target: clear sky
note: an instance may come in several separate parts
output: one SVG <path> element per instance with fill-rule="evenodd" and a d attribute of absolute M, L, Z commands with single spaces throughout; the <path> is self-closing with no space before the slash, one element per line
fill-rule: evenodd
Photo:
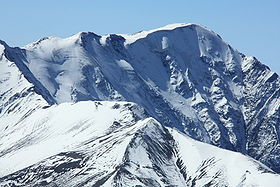
<path fill-rule="evenodd" d="M 67 37 L 81 31 L 91 31 L 101 35 L 111 33 L 133 33 L 142 30 L 147 30 L 173 23 L 195 23 L 203 25 L 218 33 L 227 42 L 244 54 L 255 56 L 266 65 L 270 66 L 272 70 L 280 74 L 280 0 L 172 0 L 97 0 L 10 0 L 0 0 L 0 39 L 5 41 L 11 46 L 23 46 L 34 41 L 46 36 L 50 36 Z"/>

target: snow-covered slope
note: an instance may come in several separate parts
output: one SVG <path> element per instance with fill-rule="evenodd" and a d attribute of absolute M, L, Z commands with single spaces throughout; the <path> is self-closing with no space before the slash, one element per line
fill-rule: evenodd
<path fill-rule="evenodd" d="M 128 103 L 89 102 L 80 102 L 76 104 L 66 103 L 37 111 L 18 123 L 16 126 L 9 131 L 4 131 L 1 135 L 1 142 L 6 142 L 1 147 L 0 153 L 2 153 L 0 160 L 0 174 L 3 176 L 21 169 L 46 158 L 64 151 L 71 151 L 74 147 L 78 148 L 83 144 L 87 145 L 91 141 L 101 138 L 106 135 L 110 135 L 114 128 L 118 128 L 118 131 L 125 131 L 127 128 L 131 130 L 130 126 L 140 119 L 144 115 L 144 111 L 138 110 L 134 104 Z"/>
<path fill-rule="evenodd" d="M 135 104 L 124 102 L 98 102 L 86 101 L 74 104 L 66 103 L 44 109 L 39 109 L 18 124 L 13 133 L 8 136 L 10 140 L 0 139 L 6 143 L 1 149 L 0 169 L 2 178 L 0 176 L 0 185 L 5 186 L 122 186 L 202 186 L 231 186 L 246 185 L 273 186 L 280 182 L 280 176 L 258 162 L 241 154 L 221 149 L 208 144 L 198 142 L 180 133 L 174 129 L 167 129 L 154 119 L 145 117 L 145 111 Z"/>
<path fill-rule="evenodd" d="M 36 81 L 28 81 L 27 78 L 32 79 L 32 74 L 27 70 L 29 69 L 24 69 L 24 65 L 22 63 L 22 71 L 19 70 L 18 65 L 13 60 L 6 57 L 11 50 L 4 42 L 0 41 L 0 129 L 1 135 L 0 139 L 3 137 L 2 134 L 9 131 L 18 123 L 37 109 L 50 105 L 44 99 L 39 93 L 41 88 L 37 88 L 31 83 Z M 1 148 L 6 142 L 0 141 Z M 13 51 L 14 55 L 17 55 L 14 49 Z"/>

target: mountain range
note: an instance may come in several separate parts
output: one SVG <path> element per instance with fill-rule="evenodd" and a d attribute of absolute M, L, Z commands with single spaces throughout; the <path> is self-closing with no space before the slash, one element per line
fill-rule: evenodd
<path fill-rule="evenodd" d="M 216 33 L 202 26 L 194 24 L 174 24 L 149 31 L 143 31 L 133 34 L 113 34 L 100 36 L 91 32 L 82 32 L 67 38 L 46 37 L 24 47 L 10 47 L 4 41 L 0 42 L 0 185 L 7 186 L 184 186 L 275 186 L 280 183 L 280 109 L 280 77 L 255 58 L 244 55 L 229 45 Z"/>

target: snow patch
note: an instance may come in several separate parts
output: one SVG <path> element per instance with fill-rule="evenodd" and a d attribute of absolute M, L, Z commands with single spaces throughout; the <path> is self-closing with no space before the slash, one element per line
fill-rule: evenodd
<path fill-rule="evenodd" d="M 168 47 L 168 38 L 167 37 L 163 37 L 162 40 L 162 49 L 167 49 Z"/>
<path fill-rule="evenodd" d="M 122 69 L 132 71 L 133 69 L 133 68 L 127 61 L 123 60 L 116 60 L 117 63 Z"/>

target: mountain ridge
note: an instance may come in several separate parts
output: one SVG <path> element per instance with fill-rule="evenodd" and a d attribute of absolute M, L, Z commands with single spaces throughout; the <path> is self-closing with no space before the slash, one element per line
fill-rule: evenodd
<path fill-rule="evenodd" d="M 214 146 L 196 141 L 174 129 L 164 127 L 152 117 L 145 117 L 144 111 L 133 103 L 100 101 L 84 101 L 75 103 L 65 103 L 35 112 L 19 124 L 21 126 L 14 130 L 23 132 L 22 137 L 15 137 L 19 139 L 26 136 L 30 137 L 29 144 L 22 147 L 15 147 L 0 158 L 1 168 L 0 184 L 5 186 L 51 186 L 55 185 L 74 186 L 129 186 L 133 185 L 150 186 L 164 186 L 168 185 L 189 186 L 217 185 L 222 186 L 252 185 L 271 186 L 278 182 L 280 177 L 267 167 L 252 159 L 241 154 L 218 148 Z M 17 140 L 13 139 L 5 143 L 17 145 Z M 71 115 L 79 110 L 84 112 L 78 116 Z M 69 118 L 65 118 L 63 113 L 71 114 Z M 38 152 L 32 157 L 27 157 L 33 152 Z M 60 122 L 60 126 L 53 122 Z M 111 115 L 106 117 L 109 111 Z M 9 171 L 1 170 L 4 168 Z M 5 146 L 9 148 L 10 144 Z"/>

